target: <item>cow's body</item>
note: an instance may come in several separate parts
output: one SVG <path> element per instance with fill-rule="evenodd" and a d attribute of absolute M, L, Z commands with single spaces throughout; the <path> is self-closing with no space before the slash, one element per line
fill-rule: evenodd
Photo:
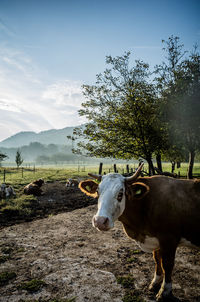
<path fill-rule="evenodd" d="M 79 182 L 77 181 L 79 180 L 75 179 L 69 178 L 66 183 L 66 187 L 78 187 Z"/>
<path fill-rule="evenodd" d="M 160 290 L 157 296 L 157 300 L 161 300 L 164 297 L 168 297 L 172 292 L 171 276 L 174 263 L 176 248 L 180 245 L 187 245 L 200 247 L 200 181 L 174 179 L 164 176 L 158 176 L 139 178 L 127 179 L 119 174 L 109 174 L 102 177 L 100 185 L 94 184 L 91 180 L 83 182 L 79 187 L 87 194 L 94 196 L 97 194 L 99 198 L 98 205 L 98 212 L 93 218 L 93 224 L 98 230 L 106 231 L 113 227 L 115 219 L 119 219 L 122 222 L 124 229 L 128 236 L 135 240 L 145 252 L 152 252 L 156 265 L 154 277 L 150 286 L 150 290 L 157 290 L 162 281 Z"/>
<path fill-rule="evenodd" d="M 25 185 L 24 192 L 25 194 L 30 195 L 38 196 L 42 195 L 43 191 L 42 193 L 41 185 L 42 186 L 44 182 L 44 180 L 40 179 L 38 180 L 37 180 L 31 183 L 26 186 Z"/>
<path fill-rule="evenodd" d="M 7 184 L 2 184 L 0 187 L 0 199 L 2 198 L 15 197 L 16 195 L 16 194 L 13 187 L 11 186 L 5 185 Z"/>
<path fill-rule="evenodd" d="M 119 219 L 122 222 L 127 233 L 129 236 L 129 227 L 133 235 L 130 234 L 131 237 L 140 243 L 144 243 L 145 236 L 156 238 L 160 241 L 168 236 L 174 238 L 178 243 L 191 242 L 191 245 L 200 246 L 200 181 L 174 179 L 164 176 L 155 176 L 148 178 L 140 178 L 136 181 L 146 185 L 150 188 L 147 194 L 142 198 L 134 201 L 132 185 L 126 187 L 126 207 Z"/>

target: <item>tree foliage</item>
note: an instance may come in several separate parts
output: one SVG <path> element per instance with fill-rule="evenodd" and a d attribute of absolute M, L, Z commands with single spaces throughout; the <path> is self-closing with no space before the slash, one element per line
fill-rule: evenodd
<path fill-rule="evenodd" d="M 86 117 L 88 122 L 85 126 L 76 128 L 73 136 L 85 139 L 78 143 L 75 152 L 85 153 L 91 156 L 129 159 L 136 158 L 143 158 L 148 162 L 150 174 L 154 173 L 154 168 L 152 162 L 154 156 L 160 161 L 162 157 L 173 162 L 183 161 L 186 157 L 190 157 L 188 177 L 192 178 L 192 171 L 195 155 L 200 149 L 200 117 L 200 57 L 196 47 L 188 57 L 178 37 L 171 36 L 167 41 L 162 41 L 164 46 L 163 49 L 166 55 L 165 61 L 155 67 L 154 78 L 153 82 L 150 81 L 149 65 L 140 60 L 136 60 L 133 67 L 129 68 L 130 58 L 129 52 L 115 58 L 111 56 L 106 56 L 106 63 L 109 67 L 102 73 L 97 75 L 97 79 L 95 85 L 83 85 L 83 92 L 85 99 L 79 114 Z M 161 170 L 161 164 L 157 167 Z"/>
<path fill-rule="evenodd" d="M 159 108 L 154 86 L 148 82 L 150 73 L 148 64 L 137 60 L 132 68 L 129 68 L 130 53 L 128 52 L 122 56 L 114 58 L 109 55 L 106 59 L 106 63 L 111 67 L 106 69 L 104 73 L 97 75 L 97 79 L 96 84 L 92 86 L 88 85 L 83 85 L 83 92 L 86 100 L 82 105 L 83 108 L 79 111 L 80 115 L 86 116 L 89 122 L 82 128 L 77 128 L 73 134 L 84 138 L 87 140 L 78 143 L 80 153 L 86 150 L 92 156 L 119 158 L 127 159 L 138 158 L 144 158 L 149 164 L 150 172 L 154 173 L 152 158 L 154 152 L 159 151 L 163 148 L 165 144 L 163 139 L 164 131 L 158 119 Z"/>
<path fill-rule="evenodd" d="M 160 92 L 163 112 L 164 122 L 168 132 L 170 140 L 170 146 L 168 154 L 175 154 L 171 150 L 176 150 L 176 156 L 179 157 L 186 152 L 188 153 L 189 161 L 188 178 L 192 178 L 192 171 L 196 152 L 200 150 L 200 135 L 199 137 L 200 126 L 200 57 L 196 47 L 194 49 L 191 54 L 187 58 L 182 44 L 180 44 L 179 38 L 171 36 L 167 41 L 162 41 L 165 45 L 164 50 L 167 54 L 167 61 L 156 67 L 156 72 L 159 76 L 156 78 L 157 82 L 157 86 Z"/>
<path fill-rule="evenodd" d="M 21 151 L 18 149 L 16 153 L 16 156 L 15 161 L 18 168 L 22 165 L 23 161 L 23 159 L 21 155 Z"/>
<path fill-rule="evenodd" d="M 3 161 L 7 158 L 9 157 L 5 154 L 1 152 L 0 153 L 0 167 L 2 163 L 2 161 Z"/>

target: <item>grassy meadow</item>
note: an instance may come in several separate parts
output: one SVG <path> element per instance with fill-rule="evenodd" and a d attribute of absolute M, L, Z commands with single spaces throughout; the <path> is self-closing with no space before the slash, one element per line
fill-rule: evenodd
<path fill-rule="evenodd" d="M 14 188 L 16 193 L 16 197 L 1 199 L 0 202 L 0 221 L 2 217 L 5 222 L 6 216 L 7 218 L 15 216 L 29 219 L 33 214 L 34 208 L 37 198 L 32 195 L 28 196 L 22 193 L 25 185 L 39 178 L 43 178 L 45 182 L 50 182 L 59 181 L 65 183 L 68 178 L 75 178 L 79 179 L 87 177 L 88 173 L 94 173 L 98 174 L 99 166 L 97 165 L 72 165 L 64 166 L 63 166 L 23 168 L 18 169 L 9 167 L 0 167 L 0 184 L 5 182 L 8 185 L 12 185 Z M 188 164 L 182 163 L 180 169 L 176 169 L 174 173 L 180 174 L 181 177 L 185 177 L 187 172 L 187 168 Z M 107 164 L 103 165 L 103 169 L 102 173 L 108 173 L 114 171 L 113 164 Z M 195 163 L 194 170 L 194 177 L 199 176 L 200 178 L 200 163 Z M 117 164 L 117 169 L 120 174 L 126 172 L 126 164 Z M 163 163 L 163 171 L 171 172 L 171 165 L 168 163 Z M 135 169 L 139 164 L 129 164 L 129 169 Z M 144 171 L 149 171 L 147 166 L 145 163 Z"/>
<path fill-rule="evenodd" d="M 39 178 L 42 178 L 46 181 L 60 181 L 65 182 L 69 178 L 78 178 L 87 177 L 88 173 L 94 173 L 98 174 L 99 168 L 98 164 L 94 165 L 71 165 L 49 166 L 42 166 L 26 168 L 19 168 L 19 169 L 12 167 L 0 167 L 0 184 L 4 182 L 4 176 L 5 178 L 5 183 L 12 185 L 16 188 L 27 184 Z M 188 163 L 182 163 L 180 168 L 173 171 L 178 174 L 182 177 L 186 177 L 188 165 Z M 113 164 L 104 164 L 102 173 L 114 172 Z M 200 175 L 200 163 L 195 163 L 193 171 L 194 177 Z M 117 164 L 117 169 L 120 174 L 126 172 L 126 164 L 121 164 Z M 171 172 L 171 163 L 163 163 L 163 171 Z M 134 171 L 138 166 L 138 164 L 129 164 L 129 170 L 133 169 Z M 148 172 L 148 167 L 146 163 L 144 166 L 144 171 Z"/>

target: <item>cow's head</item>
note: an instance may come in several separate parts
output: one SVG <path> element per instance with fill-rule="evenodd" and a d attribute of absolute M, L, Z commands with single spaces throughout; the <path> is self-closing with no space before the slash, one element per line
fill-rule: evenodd
<path fill-rule="evenodd" d="M 114 227 L 114 222 L 124 213 L 126 199 L 125 190 L 126 184 L 130 184 L 134 183 L 133 185 L 135 189 L 132 190 L 132 194 L 133 194 L 138 198 L 146 192 L 146 188 L 142 188 L 144 184 L 140 183 L 135 183 L 136 180 L 139 175 L 143 165 L 142 163 L 138 169 L 133 176 L 129 177 L 125 177 L 120 174 L 116 173 L 110 173 L 106 175 L 102 176 L 90 174 L 89 175 L 97 179 L 98 183 L 92 180 L 88 180 L 80 182 L 79 187 L 83 192 L 90 196 L 94 197 L 98 197 L 98 210 L 96 214 L 92 220 L 93 226 L 102 231 L 106 231 Z"/>

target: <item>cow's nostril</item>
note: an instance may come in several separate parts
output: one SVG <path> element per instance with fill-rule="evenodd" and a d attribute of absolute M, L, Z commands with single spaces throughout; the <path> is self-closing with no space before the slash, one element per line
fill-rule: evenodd
<path fill-rule="evenodd" d="M 107 224 L 108 220 L 108 218 L 106 217 L 104 222 L 103 223 L 104 225 Z"/>
<path fill-rule="evenodd" d="M 94 216 L 93 219 L 93 226 L 99 229 L 100 230 L 105 230 L 109 229 L 109 219 L 108 217 L 100 216 Z"/>

